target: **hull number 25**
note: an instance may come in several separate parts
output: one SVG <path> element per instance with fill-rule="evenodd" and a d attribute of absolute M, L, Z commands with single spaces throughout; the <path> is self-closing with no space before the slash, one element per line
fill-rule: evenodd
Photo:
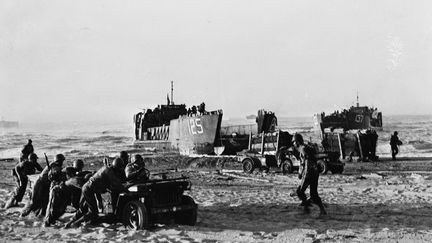
<path fill-rule="evenodd" d="M 201 123 L 200 117 L 196 119 L 190 119 L 189 122 L 189 126 L 191 134 L 195 135 L 196 134 L 202 134 L 204 132 L 203 127 Z"/>

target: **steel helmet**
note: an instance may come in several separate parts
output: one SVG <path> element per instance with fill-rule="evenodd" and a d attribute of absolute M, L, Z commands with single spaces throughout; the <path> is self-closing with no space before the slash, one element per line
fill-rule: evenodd
<path fill-rule="evenodd" d="M 55 161 L 63 162 L 65 160 L 65 156 L 62 154 L 57 154 L 55 157 Z"/>
<path fill-rule="evenodd" d="M 122 159 L 118 158 L 115 158 L 113 162 L 112 161 L 112 166 L 113 168 L 118 170 L 122 170 L 123 168 L 124 163 Z"/>
<path fill-rule="evenodd" d="M 83 160 L 79 159 L 75 161 L 74 160 L 73 166 L 77 171 L 81 171 L 83 169 L 84 165 L 84 164 Z"/>
<path fill-rule="evenodd" d="M 29 157 L 30 160 L 37 160 L 38 158 L 38 157 L 35 153 L 31 153 Z"/>
<path fill-rule="evenodd" d="M 295 133 L 293 137 L 292 142 L 297 142 L 299 144 L 304 144 L 304 141 L 302 135 L 298 133 Z"/>

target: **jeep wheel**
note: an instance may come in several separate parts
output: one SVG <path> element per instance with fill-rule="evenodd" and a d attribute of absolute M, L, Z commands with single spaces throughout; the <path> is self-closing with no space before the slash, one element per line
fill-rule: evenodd
<path fill-rule="evenodd" d="M 183 194 L 182 199 L 182 205 L 188 205 L 193 207 L 193 209 L 180 212 L 177 213 L 175 217 L 175 222 L 178 224 L 194 226 L 196 224 L 197 218 L 197 205 L 191 197 Z"/>
<path fill-rule="evenodd" d="M 288 159 L 284 161 L 281 166 L 282 174 L 287 175 L 285 174 L 289 174 L 293 172 L 293 166 L 292 162 Z"/>
<path fill-rule="evenodd" d="M 143 203 L 142 203 L 138 201 L 131 201 L 127 203 L 126 204 L 123 210 L 123 217 L 122 219 L 125 226 L 130 229 L 145 229 L 149 227 L 149 223 L 147 211 Z"/>
<path fill-rule="evenodd" d="M 243 170 L 245 173 L 249 173 L 249 174 L 253 172 L 255 168 L 254 163 L 255 162 L 251 159 L 249 158 L 245 158 L 247 159 L 244 159 L 242 164 Z"/>
<path fill-rule="evenodd" d="M 321 160 L 319 160 L 317 161 L 318 169 L 319 173 L 322 174 L 326 174 L 328 171 L 328 167 L 325 161 Z"/>

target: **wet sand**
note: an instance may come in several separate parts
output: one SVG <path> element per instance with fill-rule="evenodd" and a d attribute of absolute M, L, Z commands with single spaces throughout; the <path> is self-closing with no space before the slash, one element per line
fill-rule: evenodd
<path fill-rule="evenodd" d="M 151 241 L 156 242 L 330 242 L 367 242 L 374 241 L 383 242 L 396 241 L 407 242 L 432 241 L 432 202 L 432 158 L 402 158 L 398 161 L 394 162 L 387 158 L 377 163 L 348 163 L 343 175 L 326 174 L 320 177 L 319 193 L 327 206 L 328 216 L 318 217 L 319 209 L 313 206 L 310 215 L 303 214 L 297 198 L 291 195 L 298 183 L 297 174 L 285 176 L 272 169 L 267 175 L 259 172 L 249 175 L 242 173 L 240 164 L 229 158 L 191 158 L 172 154 L 158 155 L 148 154 L 146 160 L 148 167 L 154 172 L 178 168 L 176 173 L 190 176 L 193 184 L 192 191 L 188 192 L 199 205 L 197 226 L 165 225 L 156 225 L 150 230 L 130 231 L 120 224 L 102 224 L 98 226 L 84 226 L 74 229 L 62 229 L 63 224 L 73 216 L 67 212 L 55 226 L 46 228 L 42 227 L 42 220 L 32 215 L 22 219 L 18 215 L 25 202 L 20 203 L 20 207 L 0 211 L 0 241 L 66 242 L 70 241 L 93 242 Z M 0 182 L 0 206 L 3 206 L 14 186 L 10 171 L 14 162 L 1 162 L 0 167 L 0 176 L 5 179 Z M 100 166 L 101 158 L 89 158 L 85 161 L 94 168 Z M 23 200 L 28 200 L 27 194 Z"/>

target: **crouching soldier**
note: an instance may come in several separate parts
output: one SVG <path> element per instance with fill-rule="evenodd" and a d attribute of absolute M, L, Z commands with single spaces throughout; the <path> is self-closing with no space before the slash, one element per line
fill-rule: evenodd
<path fill-rule="evenodd" d="M 25 160 L 17 164 L 12 171 L 12 173 L 15 179 L 17 186 L 15 190 L 11 199 L 6 203 L 5 208 L 9 208 L 15 206 L 17 206 L 19 202 L 21 202 L 25 193 L 28 182 L 28 175 L 35 174 L 36 170 L 41 171 L 43 170 L 39 163 L 37 161 L 38 158 L 36 154 L 32 153 L 29 158 L 29 160 Z"/>
<path fill-rule="evenodd" d="M 71 205 L 77 210 L 79 210 L 79 202 L 82 190 L 81 190 L 83 185 L 91 176 L 93 172 L 87 171 L 83 171 L 84 163 L 82 160 L 79 159 L 74 162 L 73 167 L 66 167 L 63 171 L 66 177 L 66 181 L 59 184 L 53 186 L 50 192 L 50 197 L 44 224 L 45 226 L 49 226 L 52 224 L 66 212 L 67 206 Z M 101 201 L 100 197 L 98 197 L 98 201 Z"/>
<path fill-rule="evenodd" d="M 37 216 L 41 215 L 45 215 L 45 214 L 49 199 L 49 194 L 51 185 L 50 176 L 52 180 L 58 178 L 54 178 L 59 175 L 50 171 L 52 170 L 56 172 L 61 171 L 62 166 L 65 158 L 62 154 L 57 154 L 55 161 L 51 163 L 46 167 L 44 169 L 36 181 L 33 187 L 32 192 L 32 197 L 25 207 L 21 213 L 21 217 L 27 216 L 30 212 L 34 211 Z"/>
<path fill-rule="evenodd" d="M 74 227 L 78 226 L 82 222 L 88 222 L 92 224 L 96 223 L 98 216 L 98 208 L 96 200 L 97 194 L 101 194 L 109 191 L 112 193 L 124 191 L 126 190 L 121 181 L 119 174 L 123 173 L 124 168 L 123 166 L 123 162 L 120 158 L 116 158 L 113 162 L 111 166 L 105 166 L 100 169 L 84 184 L 82 188 L 82 192 L 80 202 L 80 209 L 78 210 L 73 218 L 65 227 Z"/>
<path fill-rule="evenodd" d="M 304 144 L 303 138 L 300 134 L 296 133 L 293 138 L 294 149 L 298 153 L 297 155 L 300 160 L 301 164 L 299 171 L 299 177 L 301 180 L 301 182 L 297 189 L 297 195 L 302 202 L 304 209 L 305 214 L 310 212 L 309 208 L 311 203 L 318 205 L 320 209 L 320 216 L 327 214 L 321 199 L 318 194 L 318 186 L 319 172 L 317 162 L 315 155 L 315 149 L 308 145 Z M 310 200 L 307 199 L 305 192 L 308 187 L 310 191 Z"/>

